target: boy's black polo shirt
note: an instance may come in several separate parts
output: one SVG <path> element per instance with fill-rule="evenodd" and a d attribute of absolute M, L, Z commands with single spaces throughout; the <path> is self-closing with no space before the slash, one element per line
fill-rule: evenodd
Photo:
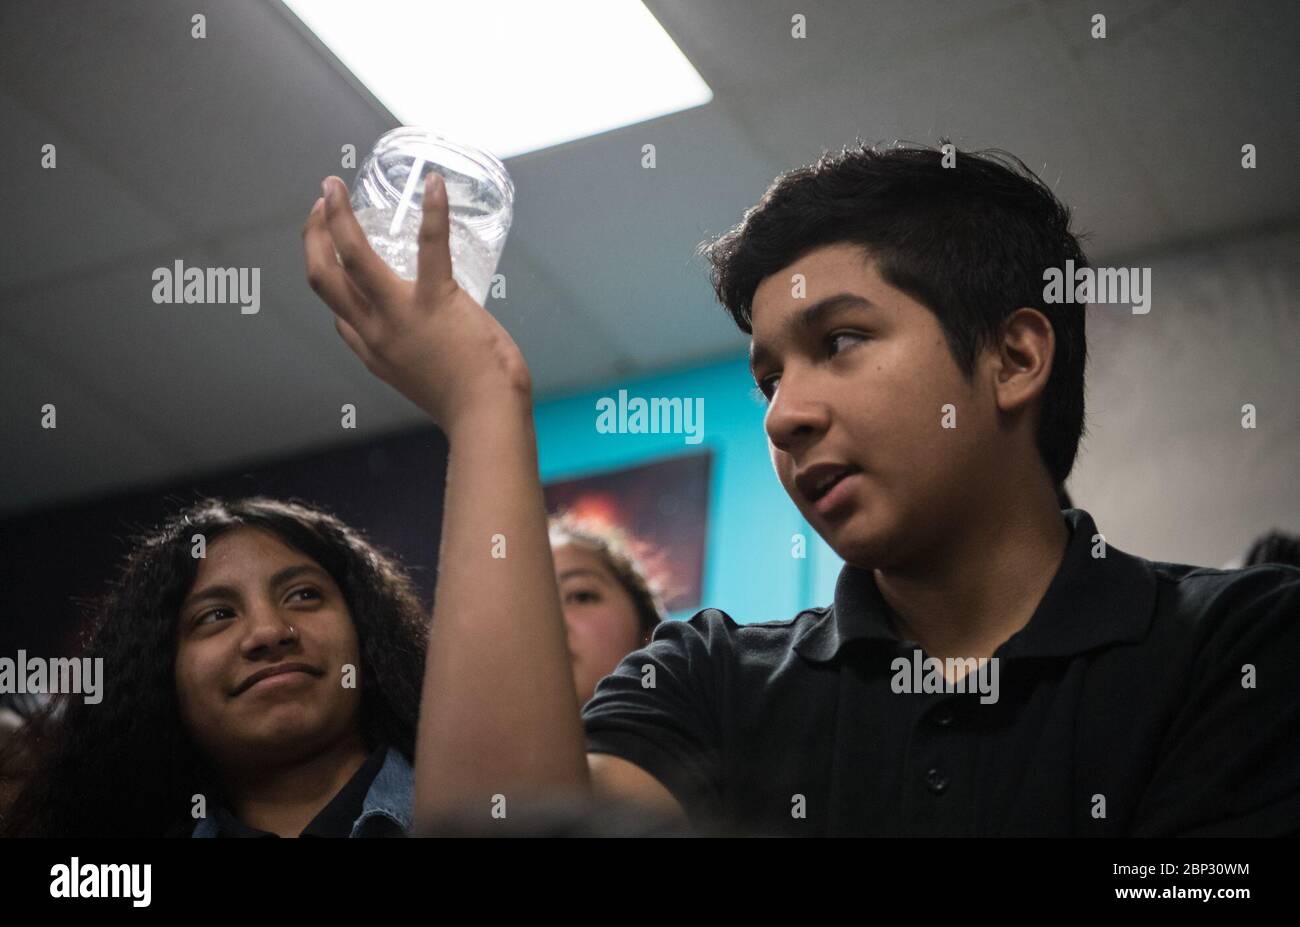
<path fill-rule="evenodd" d="M 999 647 L 998 700 L 984 705 L 978 693 L 896 693 L 892 660 L 911 656 L 917 645 L 898 639 L 871 572 L 845 566 L 838 580 L 833 606 L 803 611 L 792 620 L 740 626 L 715 608 L 660 625 L 649 647 L 630 654 L 583 708 L 589 751 L 622 756 L 652 774 L 673 792 L 693 819 L 765 833 L 808 835 L 1059 835 L 1300 834 L 1300 570 L 1273 565 L 1226 571 L 1150 562 L 1107 547 L 1102 558 L 1092 518 L 1080 510 L 1064 513 L 1072 533 L 1062 564 L 1030 622 Z"/>

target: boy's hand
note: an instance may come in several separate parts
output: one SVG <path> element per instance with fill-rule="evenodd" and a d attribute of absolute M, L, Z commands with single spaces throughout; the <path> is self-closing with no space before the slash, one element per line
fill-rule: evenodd
<path fill-rule="evenodd" d="M 332 176 L 321 184 L 326 196 L 316 202 L 303 229 L 307 278 L 313 290 L 335 312 L 337 332 L 372 372 L 428 413 L 445 432 L 450 432 L 473 411 L 506 399 L 531 397 L 531 377 L 517 345 L 496 319 L 466 293 L 453 278 L 449 244 L 449 213 L 444 181 L 434 172 L 426 183 L 419 236 L 417 281 L 401 280 L 372 249 L 352 211 L 344 182 Z"/>

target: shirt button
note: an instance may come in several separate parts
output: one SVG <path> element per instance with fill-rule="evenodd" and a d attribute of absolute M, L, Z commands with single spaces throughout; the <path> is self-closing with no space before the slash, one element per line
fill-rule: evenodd
<path fill-rule="evenodd" d="M 948 780 L 937 768 L 932 768 L 925 774 L 925 780 L 928 787 L 935 795 L 940 794 L 947 788 Z"/>
<path fill-rule="evenodd" d="M 951 707 L 947 705 L 942 705 L 933 715 L 933 723 L 940 727 L 949 727 L 955 722 L 955 716 Z"/>

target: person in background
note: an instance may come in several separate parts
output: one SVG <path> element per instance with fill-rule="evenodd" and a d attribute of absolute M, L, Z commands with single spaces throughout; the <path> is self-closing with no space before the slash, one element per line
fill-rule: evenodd
<path fill-rule="evenodd" d="M 549 519 L 549 533 L 579 705 L 590 700 L 600 679 L 611 674 L 627 654 L 650 643 L 655 628 L 667 617 L 660 595 L 633 554 L 631 540 L 621 531 L 593 526 L 567 514 Z"/>
<path fill-rule="evenodd" d="M 589 702 L 603 677 L 609 676 L 628 654 L 648 645 L 657 627 L 668 618 L 658 584 L 649 578 L 639 546 L 628 533 L 565 513 L 547 519 L 573 679 L 579 705 Z M 512 805 L 507 819 L 486 821 L 472 806 L 444 816 L 432 833 L 442 837 L 512 836 L 516 837 L 690 836 L 694 834 L 673 816 L 647 816 L 645 809 L 620 803 L 596 804 L 561 800 Z"/>
<path fill-rule="evenodd" d="M 414 741 L 428 630 L 427 616 L 404 569 L 337 518 L 302 504 L 255 497 L 238 502 L 204 501 L 179 513 L 134 545 L 98 610 L 85 656 L 103 659 L 104 692 L 98 705 L 71 698 L 63 718 L 40 737 L 38 767 L 0 827 L 7 836 L 384 836 L 405 834 L 411 818 Z"/>

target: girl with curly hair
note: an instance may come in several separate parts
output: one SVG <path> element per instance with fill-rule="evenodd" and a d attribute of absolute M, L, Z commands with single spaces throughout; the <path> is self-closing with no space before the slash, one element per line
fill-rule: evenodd
<path fill-rule="evenodd" d="M 428 616 L 402 567 L 337 518 L 305 505 L 262 498 L 231 502 L 208 500 L 188 508 L 136 543 L 94 617 L 85 656 L 103 659 L 104 694 L 98 705 L 70 699 L 60 722 L 38 726 L 40 765 L 2 823 L 5 835 L 88 836 L 395 836 L 410 829 L 414 743 L 428 631 Z"/>

